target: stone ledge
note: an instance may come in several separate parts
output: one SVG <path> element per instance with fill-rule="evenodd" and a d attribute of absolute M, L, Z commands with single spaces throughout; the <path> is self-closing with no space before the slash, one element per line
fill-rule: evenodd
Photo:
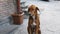
<path fill-rule="evenodd" d="M 12 32 L 18 28 L 18 26 L 16 25 L 11 25 L 8 23 L 6 23 L 0 26 L 0 34 L 7 34 Z"/>

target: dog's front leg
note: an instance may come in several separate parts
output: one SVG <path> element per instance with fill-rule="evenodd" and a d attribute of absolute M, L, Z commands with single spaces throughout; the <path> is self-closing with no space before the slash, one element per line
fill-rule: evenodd
<path fill-rule="evenodd" d="M 38 34 L 38 27 L 36 27 L 35 32 L 35 34 Z"/>
<path fill-rule="evenodd" d="M 39 27 L 38 32 L 40 34 L 41 34 L 41 31 Z"/>
<path fill-rule="evenodd" d="M 32 30 L 29 26 L 28 29 L 28 34 L 32 34 Z"/>

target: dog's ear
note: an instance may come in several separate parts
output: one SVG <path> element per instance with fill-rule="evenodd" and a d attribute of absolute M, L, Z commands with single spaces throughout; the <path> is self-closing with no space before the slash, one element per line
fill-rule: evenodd
<path fill-rule="evenodd" d="M 30 10 L 30 8 L 28 8 L 28 13 Z"/>
<path fill-rule="evenodd" d="M 37 8 L 36 6 L 36 10 L 39 10 L 38 6 Z"/>

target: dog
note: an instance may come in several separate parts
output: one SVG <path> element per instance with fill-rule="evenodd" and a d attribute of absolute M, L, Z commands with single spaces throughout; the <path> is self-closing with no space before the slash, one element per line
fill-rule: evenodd
<path fill-rule="evenodd" d="M 37 11 L 38 10 L 40 9 L 34 5 L 31 5 L 28 9 L 29 17 L 27 30 L 28 30 L 28 34 L 41 34 L 40 25 L 39 27 L 40 23 L 39 17 Z"/>

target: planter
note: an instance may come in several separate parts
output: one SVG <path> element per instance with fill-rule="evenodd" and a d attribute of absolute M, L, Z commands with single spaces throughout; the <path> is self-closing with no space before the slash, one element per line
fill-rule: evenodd
<path fill-rule="evenodd" d="M 12 14 L 13 22 L 13 24 L 18 25 L 19 25 L 23 24 L 24 14 L 23 13 L 21 14 Z"/>

